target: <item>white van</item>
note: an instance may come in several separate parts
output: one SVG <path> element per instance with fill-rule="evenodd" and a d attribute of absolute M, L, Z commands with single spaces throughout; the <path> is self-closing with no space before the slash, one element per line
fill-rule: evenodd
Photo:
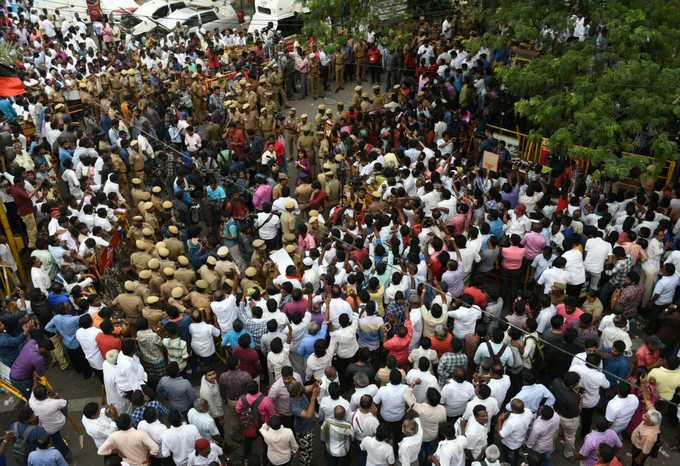
<path fill-rule="evenodd" d="M 71 19 L 77 12 L 83 21 L 89 21 L 89 17 L 86 0 L 34 0 L 32 8 L 40 12 L 44 9 L 51 13 L 57 11 L 61 17 Z M 103 14 L 117 22 L 123 14 L 134 12 L 140 5 L 134 0 L 100 0 L 100 6 Z"/>
<path fill-rule="evenodd" d="M 274 28 L 282 32 L 283 37 L 300 32 L 302 25 L 302 15 L 310 11 L 297 0 L 255 0 L 255 12 L 252 17 L 248 29 L 248 33 L 252 33 L 263 30 L 271 22 Z"/>

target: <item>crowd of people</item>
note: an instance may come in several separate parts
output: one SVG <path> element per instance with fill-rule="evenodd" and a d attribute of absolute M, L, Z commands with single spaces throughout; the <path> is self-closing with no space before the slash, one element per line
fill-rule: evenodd
<path fill-rule="evenodd" d="M 0 444 L 0 451 L 29 466 L 70 465 L 74 451 L 63 436 L 69 404 L 45 378 L 49 365 L 103 385 L 104 403 L 87 403 L 80 421 L 105 465 L 216 465 L 233 463 L 310 466 L 316 460 L 332 465 L 551 465 L 559 456 L 591 466 L 643 465 L 667 443 L 676 445 L 680 386 L 678 286 L 680 279 L 680 189 L 645 175 L 632 183 L 581 170 L 570 160 L 551 159 L 543 166 L 519 162 L 486 125 L 508 117 L 511 103 L 499 84 L 495 71 L 511 63 L 511 48 L 467 52 L 460 44 L 453 15 L 440 22 L 421 21 L 401 47 L 384 40 L 383 30 L 371 28 L 336 50 L 301 41 L 288 48 L 271 29 L 253 38 L 238 30 L 215 33 L 182 30 L 134 38 L 107 21 L 88 23 L 12 3 L 0 17 L 4 41 L 13 41 L 24 56 L 17 65 L 27 93 L 2 102 L 3 128 L 12 138 L 4 153 L 1 194 L 13 231 L 25 237 L 24 253 L 15 258 L 5 236 L 0 236 L 2 269 L 19 283 L 23 264 L 29 279 L 4 301 L 0 322 L 0 361 L 9 369 L 10 383 L 27 398 Z M 351 102 L 319 105 L 317 115 L 299 114 L 291 105 L 310 94 L 313 98 L 354 85 Z M 499 156 L 496 168 L 483 164 L 485 151 Z"/>

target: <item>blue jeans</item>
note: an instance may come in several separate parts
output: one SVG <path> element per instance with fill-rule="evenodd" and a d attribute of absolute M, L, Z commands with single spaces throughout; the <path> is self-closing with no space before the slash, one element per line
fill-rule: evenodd
<path fill-rule="evenodd" d="M 358 466 L 365 466 L 367 461 L 367 452 L 360 449 L 359 442 L 353 441 L 353 447 L 355 454 L 355 464 Z"/>
<path fill-rule="evenodd" d="M 428 464 L 428 458 L 435 453 L 438 445 L 438 440 L 432 440 L 434 441 L 423 442 L 420 450 L 418 459 L 420 466 L 424 466 Z"/>
<path fill-rule="evenodd" d="M 501 443 L 501 458 L 506 462 L 510 464 L 510 466 L 519 466 L 520 462 L 520 448 L 513 450 L 506 446 L 505 444 Z"/>
<path fill-rule="evenodd" d="M 529 450 L 529 455 L 541 460 L 541 466 L 552 466 L 553 462 L 552 461 L 552 452 L 544 453 L 538 453 L 532 450 Z"/>

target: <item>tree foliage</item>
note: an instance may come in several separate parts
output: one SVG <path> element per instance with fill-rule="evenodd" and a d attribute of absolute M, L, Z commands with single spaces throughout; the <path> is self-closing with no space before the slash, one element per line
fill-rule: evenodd
<path fill-rule="evenodd" d="M 516 100 L 515 110 L 545 137 L 550 137 L 552 149 L 563 155 L 577 155 L 606 163 L 608 172 L 620 172 L 626 169 L 625 165 L 644 163 L 644 159 L 621 160 L 620 153 L 644 150 L 650 155 L 662 159 L 676 157 L 678 150 L 675 139 L 680 115 L 680 13 L 680 0 L 610 0 L 606 1 L 580 0 L 577 8 L 565 3 L 545 0 L 499 0 L 496 9 L 482 11 L 488 33 L 483 35 L 480 42 L 491 47 L 510 41 L 534 44 L 540 48 L 539 56 L 526 65 L 507 68 L 500 71 L 502 82 Z M 572 14 L 584 16 L 589 26 L 589 34 L 585 41 L 565 40 L 573 28 Z M 551 40 L 541 33 L 546 26 L 553 30 L 556 40 Z M 599 40 L 595 40 L 599 31 L 604 31 Z"/>

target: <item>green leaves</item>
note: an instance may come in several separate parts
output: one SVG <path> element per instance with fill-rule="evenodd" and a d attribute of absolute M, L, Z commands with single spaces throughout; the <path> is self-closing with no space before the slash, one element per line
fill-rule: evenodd
<path fill-rule="evenodd" d="M 651 141 L 650 154 L 658 159 L 677 158 L 677 144 L 669 137 L 680 114 L 680 18 L 677 1 L 647 0 L 610 0 L 606 2 L 587 0 L 579 2 L 581 14 L 588 18 L 590 33 L 586 41 L 551 41 L 541 35 L 544 28 L 550 28 L 556 37 L 573 28 L 572 12 L 562 2 L 501 0 L 496 10 L 484 12 L 488 24 L 507 24 L 511 26 L 502 40 L 529 41 L 541 44 L 541 54 L 528 65 L 504 69 L 498 75 L 515 100 L 515 111 L 528 120 L 538 133 L 550 138 L 551 149 L 562 155 L 578 155 L 597 163 L 604 162 L 606 172 L 621 173 L 646 160 L 619 156 L 624 151 L 632 151 L 636 140 L 643 134 Z M 485 34 L 480 42 L 492 47 L 501 37 L 497 34 Z M 606 27 L 606 40 L 595 43 L 599 24 Z"/>

